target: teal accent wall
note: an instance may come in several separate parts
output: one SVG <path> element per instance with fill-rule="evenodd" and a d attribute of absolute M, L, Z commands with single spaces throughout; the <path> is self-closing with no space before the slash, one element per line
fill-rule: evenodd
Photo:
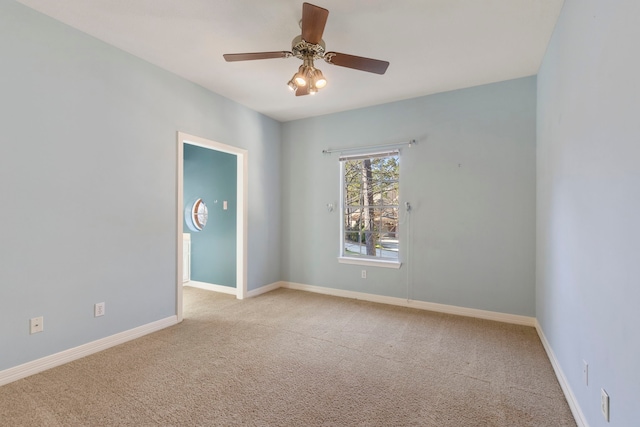
<path fill-rule="evenodd" d="M 566 0 L 538 76 L 537 171 L 537 263 L 536 312 L 538 320 L 587 424 L 592 427 L 627 427 L 640 425 L 640 214 L 640 86 L 639 81 L 640 1 Z M 600 413 L 600 388 L 610 395 L 610 423 Z M 589 362 L 589 384 L 583 383 L 582 362 Z"/>
<path fill-rule="evenodd" d="M 183 231 L 191 234 L 191 280 L 231 287 L 236 287 L 237 185 L 237 156 L 189 144 L 184 144 L 184 180 L 183 199 L 186 207 L 200 197 L 208 206 L 208 221 L 204 229 L 198 232 L 193 232 L 184 224 Z M 223 203 L 226 199 L 228 210 L 223 210 Z"/>

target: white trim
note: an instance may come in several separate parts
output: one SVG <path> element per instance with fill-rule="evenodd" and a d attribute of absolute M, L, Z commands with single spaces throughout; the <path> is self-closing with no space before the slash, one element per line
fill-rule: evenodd
<path fill-rule="evenodd" d="M 338 262 L 342 264 L 361 265 L 374 267 L 378 267 L 399 269 L 402 265 L 402 263 L 397 261 L 392 261 L 377 259 L 362 258 L 348 257 L 338 257 Z"/>
<path fill-rule="evenodd" d="M 246 296 L 249 297 L 253 297 L 272 291 L 284 286 L 282 285 L 287 282 L 273 282 L 275 283 L 268 284 L 252 290 L 248 292 Z"/>
<path fill-rule="evenodd" d="M 177 242 L 176 248 L 182 247 L 181 239 L 183 224 L 183 181 L 184 147 L 185 143 L 235 155 L 237 160 L 237 187 L 238 191 L 236 227 L 236 285 L 235 290 L 236 298 L 241 299 L 245 298 L 247 291 L 248 263 L 248 159 L 248 150 L 243 149 L 181 132 L 177 132 L 177 173 L 176 180 Z M 183 320 L 182 253 L 180 248 L 177 252 L 176 261 L 177 265 L 176 272 L 177 276 L 176 285 L 176 313 L 179 322 Z"/>
<path fill-rule="evenodd" d="M 334 148 L 334 149 L 329 148 L 322 151 L 323 154 L 330 154 L 338 152 L 338 153 L 358 151 L 365 150 L 380 149 L 390 147 L 388 148 L 394 147 L 398 149 L 405 146 L 412 147 L 412 145 L 416 144 L 416 140 L 412 138 L 412 140 L 404 142 L 385 144 L 357 147 Z"/>
<path fill-rule="evenodd" d="M 184 240 L 183 223 L 184 219 L 183 200 L 184 149 L 180 133 L 178 133 L 177 140 L 176 191 L 176 217 L 177 219 L 176 250 L 176 316 L 178 322 L 182 322 L 183 318 L 183 258 L 183 238 Z"/>
<path fill-rule="evenodd" d="M 559 363 L 537 319 L 535 322 L 535 327 L 544 348 L 550 361 L 555 373 L 578 427 L 589 427 L 589 426 L 579 404 Z"/>
<path fill-rule="evenodd" d="M 7 384 L 12 382 L 73 361 L 143 336 L 176 324 L 178 323 L 177 316 L 171 316 L 166 318 L 153 322 L 125 331 L 69 349 L 20 365 L 5 370 L 0 372 L 0 386 Z"/>
<path fill-rule="evenodd" d="M 375 152 L 370 152 L 360 153 L 348 155 L 341 155 L 338 160 L 342 162 L 343 161 L 356 160 L 361 160 L 371 158 L 380 158 L 384 157 L 397 156 L 400 154 L 400 150 L 398 148 L 390 150 Z"/>
<path fill-rule="evenodd" d="M 236 288 L 232 287 L 196 281 L 192 280 L 184 283 L 184 286 L 188 286 L 201 289 L 222 293 L 234 295 L 238 294 L 237 293 Z"/>
<path fill-rule="evenodd" d="M 413 308 L 462 316 L 471 317 L 507 323 L 535 327 L 536 318 L 532 317 L 475 309 L 421 301 L 357 292 L 302 284 L 290 282 L 281 282 L 281 287 L 341 297 L 363 300 L 373 302 Z"/>
<path fill-rule="evenodd" d="M 248 219 L 249 193 L 248 188 L 249 178 L 248 180 L 249 169 L 248 150 L 235 149 L 237 156 L 237 185 L 241 194 L 238 195 L 238 205 L 237 209 L 238 213 L 237 224 L 237 264 L 237 282 L 236 286 L 238 289 L 237 299 L 242 299 L 246 297 L 247 291 L 248 265 Z"/>

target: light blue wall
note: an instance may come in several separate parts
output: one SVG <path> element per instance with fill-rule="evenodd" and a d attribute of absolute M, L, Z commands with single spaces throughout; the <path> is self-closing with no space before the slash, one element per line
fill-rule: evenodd
<path fill-rule="evenodd" d="M 537 81 L 537 180 L 536 184 L 536 78 L 526 78 L 289 123 L 283 125 L 11 1 L 0 2 L 0 186 L 2 231 L 0 235 L 0 370 L 64 350 L 175 314 L 176 134 L 178 130 L 249 150 L 249 290 L 280 280 L 531 316 L 535 314 L 590 425 L 630 426 L 640 418 L 637 400 L 640 395 L 640 337 L 636 327 L 640 322 L 639 250 L 640 232 L 640 130 L 637 77 L 640 4 L 634 1 L 567 0 Z M 404 268 L 395 270 L 337 264 L 339 212 L 327 212 L 326 203 L 338 203 L 338 158 L 321 154 L 324 148 L 388 143 L 414 138 L 419 144 L 402 152 L 402 200 L 412 202 L 411 235 L 403 235 Z M 611 394 L 611 423 L 605 424 L 599 412 L 599 387 Z M 45 316 L 45 333 L 28 335 L 28 318 Z M 534 308 L 534 273 L 536 185 L 537 189 L 537 282 Z M 106 301 L 107 316 L 93 319 L 93 303 Z M 581 384 L 582 359 L 590 363 L 590 386 Z M 359 279 L 363 267 L 369 271 L 368 279 Z"/>
<path fill-rule="evenodd" d="M 183 224 L 183 231 L 191 236 L 191 280 L 236 288 L 236 243 L 237 231 L 236 226 L 237 204 L 237 160 L 235 155 L 221 152 L 189 144 L 184 144 L 184 187 L 183 200 L 186 208 L 200 197 L 208 206 L 208 221 L 204 229 L 198 232 L 191 231 L 186 224 Z M 227 210 L 223 209 L 223 202 L 227 200 Z"/>
<path fill-rule="evenodd" d="M 542 328 L 590 426 L 640 426 L 640 308 L 640 97 L 638 44 L 640 40 L 640 1 L 566 0 L 538 77 L 537 207 L 537 315 Z M 610 394 L 611 421 L 607 424 L 600 412 L 600 387 Z M 582 378 L 582 360 L 589 362 L 589 386 L 585 385 Z"/>
<path fill-rule="evenodd" d="M 248 289 L 252 289 L 280 280 L 280 253 L 272 249 L 280 245 L 280 205 L 272 201 L 280 199 L 280 124 L 261 115 L 44 16 L 13 1 L 1 1 L 0 6 L 0 191 L 2 228 L 0 242 L 0 370 L 1 370 L 176 314 L 176 210 L 177 130 L 249 150 Z M 45 332 L 29 336 L 28 318 L 44 315 Z M 93 303 L 106 301 L 106 316 L 93 318 Z"/>
<path fill-rule="evenodd" d="M 283 229 L 282 252 L 284 280 L 299 283 L 530 316 L 534 316 L 535 260 L 535 142 L 536 78 L 531 77 L 298 121 L 283 123 Z M 352 147 L 391 143 L 417 139 L 416 147 L 402 149 L 400 202 L 409 201 L 413 207 L 409 223 L 401 224 L 401 249 L 404 266 L 399 270 L 338 264 L 340 211 L 327 212 L 326 203 L 339 203 L 339 156 L 322 154 L 323 148 Z M 368 279 L 360 279 L 360 270 L 367 268 Z"/>

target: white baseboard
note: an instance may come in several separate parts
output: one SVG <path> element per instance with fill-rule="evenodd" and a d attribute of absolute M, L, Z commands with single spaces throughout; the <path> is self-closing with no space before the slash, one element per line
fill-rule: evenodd
<path fill-rule="evenodd" d="M 281 282 L 280 287 L 299 290 L 341 297 L 363 300 L 373 302 L 420 309 L 431 311 L 490 320 L 534 327 L 536 323 L 536 319 L 532 317 L 503 313 L 482 310 L 448 305 L 386 296 L 322 287 L 289 282 Z"/>
<path fill-rule="evenodd" d="M 0 372 L 0 386 L 7 384 L 38 373 L 54 367 L 59 366 L 106 349 L 160 330 L 173 325 L 177 324 L 177 316 L 172 316 L 122 332 L 51 355 L 20 365 L 5 370 Z"/>
<path fill-rule="evenodd" d="M 283 284 L 287 283 L 285 282 L 275 282 L 270 284 L 251 290 L 247 292 L 246 297 L 254 297 L 279 288 L 281 287 L 285 287 Z"/>
<path fill-rule="evenodd" d="M 184 283 L 184 286 L 189 286 L 201 289 L 218 292 L 227 294 L 236 295 L 238 290 L 234 287 L 225 286 L 203 282 L 200 282 L 192 280 Z"/>
<path fill-rule="evenodd" d="M 578 427 L 589 427 L 585 417 L 572 390 L 556 357 L 543 331 L 541 326 L 536 319 L 535 327 L 553 368 L 559 383 L 562 389 L 571 411 Z"/>
<path fill-rule="evenodd" d="M 302 284 L 292 282 L 278 281 L 247 292 L 246 297 L 253 297 L 280 288 L 293 289 L 340 297 L 349 298 L 445 313 L 535 327 L 574 417 L 578 427 L 589 427 L 578 403 L 554 353 L 541 327 L 536 318 L 434 303 L 357 292 Z M 171 316 L 166 318 L 126 331 L 20 365 L 0 372 L 0 386 L 10 383 L 60 365 L 64 364 L 165 328 L 177 324 L 177 316 Z M 192 286 L 214 291 L 235 294 L 236 289 L 212 284 L 190 281 L 184 286 Z M 221 290 L 217 288 L 226 288 Z"/>
<path fill-rule="evenodd" d="M 189 286 L 201 289 L 234 295 L 238 294 L 236 288 L 202 282 L 194 281 L 184 282 L 184 286 Z M 280 288 L 284 282 L 276 282 L 248 291 L 245 295 L 246 298 L 254 297 L 267 292 Z"/>

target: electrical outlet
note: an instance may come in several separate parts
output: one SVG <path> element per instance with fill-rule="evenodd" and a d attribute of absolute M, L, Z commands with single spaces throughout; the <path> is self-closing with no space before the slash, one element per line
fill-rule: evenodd
<path fill-rule="evenodd" d="M 105 303 L 103 302 L 99 303 L 96 303 L 94 306 L 94 317 L 96 317 L 103 316 L 105 313 Z"/>
<path fill-rule="evenodd" d="M 606 421 L 609 422 L 610 415 L 609 411 L 610 405 L 609 397 L 605 390 L 601 388 L 601 411 Z"/>
<path fill-rule="evenodd" d="M 585 385 L 586 386 L 588 386 L 588 364 L 587 362 L 583 360 L 583 377 Z"/>
<path fill-rule="evenodd" d="M 361 273 L 361 277 L 362 279 L 366 279 L 367 277 L 367 272 L 366 270 L 362 270 Z"/>
<path fill-rule="evenodd" d="M 33 334 L 37 333 L 42 332 L 44 328 L 43 321 L 43 317 L 41 316 L 41 317 L 30 318 L 30 334 Z"/>

